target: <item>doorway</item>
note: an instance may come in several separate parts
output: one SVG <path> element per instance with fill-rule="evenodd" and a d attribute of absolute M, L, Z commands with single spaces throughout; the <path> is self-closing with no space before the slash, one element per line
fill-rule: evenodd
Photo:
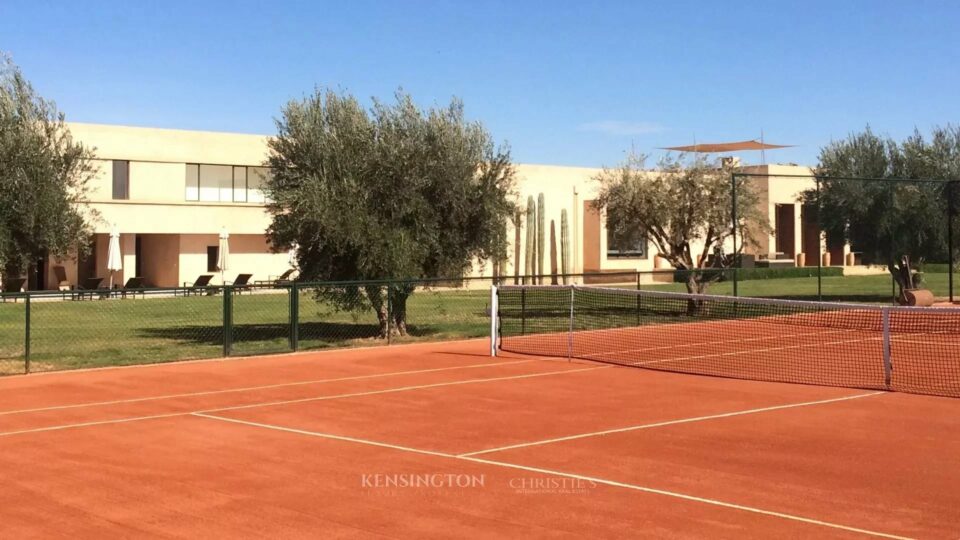
<path fill-rule="evenodd" d="M 775 232 L 775 250 L 778 254 L 782 254 L 783 258 L 794 258 L 795 254 L 795 204 L 777 204 L 775 208 L 776 215 Z"/>

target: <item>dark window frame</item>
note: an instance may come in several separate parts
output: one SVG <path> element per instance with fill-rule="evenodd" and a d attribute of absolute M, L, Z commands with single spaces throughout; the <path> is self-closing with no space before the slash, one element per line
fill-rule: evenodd
<path fill-rule="evenodd" d="M 639 249 L 624 249 L 614 248 L 615 242 L 612 229 L 607 228 L 606 232 L 607 236 L 607 244 L 606 255 L 608 259 L 632 259 L 645 260 L 649 258 L 649 242 L 647 238 L 641 235 L 638 241 L 638 245 Z"/>
<path fill-rule="evenodd" d="M 187 198 L 185 191 L 185 200 L 191 202 L 200 202 L 200 170 L 201 168 L 199 163 L 186 163 L 185 166 L 186 166 L 185 177 L 190 167 L 196 167 L 196 183 L 195 187 L 196 191 L 196 198 L 194 199 Z"/>
<path fill-rule="evenodd" d="M 207 272 L 217 272 L 217 264 L 219 257 L 219 248 L 218 244 L 213 246 L 207 246 Z"/>
<path fill-rule="evenodd" d="M 129 160 L 112 160 L 112 200 L 130 200 L 130 164 Z M 121 177 L 118 177 L 118 171 L 123 171 Z"/>

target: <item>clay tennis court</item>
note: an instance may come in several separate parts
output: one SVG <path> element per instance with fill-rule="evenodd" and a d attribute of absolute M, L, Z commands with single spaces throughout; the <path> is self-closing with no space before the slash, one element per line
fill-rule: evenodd
<path fill-rule="evenodd" d="M 490 358 L 488 340 L 475 340 L 12 377 L 0 381 L 0 466 L 5 480 L 0 495 L 0 523 L 5 537 L 357 537 L 544 536 L 799 537 L 955 537 L 960 526 L 960 416 L 956 399 L 894 393 L 685 375 L 507 353 Z"/>

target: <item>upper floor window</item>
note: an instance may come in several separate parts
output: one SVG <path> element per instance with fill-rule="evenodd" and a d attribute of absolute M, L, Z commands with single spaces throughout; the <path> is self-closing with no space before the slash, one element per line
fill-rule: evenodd
<path fill-rule="evenodd" d="M 125 200 L 129 199 L 129 161 L 112 160 L 112 198 L 116 200 Z"/>
<path fill-rule="evenodd" d="M 639 231 L 622 232 L 618 234 L 611 228 L 607 228 L 607 258 L 631 258 L 646 259 L 648 256 L 648 251 L 647 238 Z"/>
<path fill-rule="evenodd" d="M 267 168 L 241 166 L 194 164 L 187 164 L 185 178 L 185 200 L 190 201 L 227 202 L 241 202 L 262 203 L 266 200 L 261 189 L 268 173 Z"/>

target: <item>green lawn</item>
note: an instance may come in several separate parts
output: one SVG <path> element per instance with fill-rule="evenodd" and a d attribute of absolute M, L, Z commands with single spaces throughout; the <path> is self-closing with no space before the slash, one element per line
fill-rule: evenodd
<path fill-rule="evenodd" d="M 33 301 L 31 309 L 31 362 L 33 371 L 158 362 L 221 356 L 223 351 L 223 296 L 204 296 L 74 301 Z M 489 330 L 487 311 L 489 291 L 481 290 L 436 289 L 416 292 L 409 301 L 407 318 L 411 335 L 401 341 L 457 339 L 486 336 Z M 275 294 L 251 294 L 234 296 L 234 355 L 289 351 L 289 298 L 286 292 Z M 308 290 L 300 294 L 299 336 L 301 349 L 379 345 L 377 319 L 372 311 L 343 312 L 315 299 Z M 892 286 L 888 275 L 822 278 L 823 298 L 831 301 L 890 302 Z M 24 303 L 0 302 L 0 373 L 22 373 L 24 368 Z M 789 278 L 740 281 L 740 295 L 783 298 L 817 299 L 817 278 Z M 925 284 L 939 296 L 947 295 L 947 274 L 927 274 Z M 732 282 L 714 283 L 707 293 L 732 295 Z M 683 283 L 643 285 L 643 289 L 685 291 Z"/>
<path fill-rule="evenodd" d="M 223 297 L 205 296 L 75 301 L 34 301 L 31 306 L 31 371 L 146 363 L 221 356 L 223 351 Z M 416 292 L 408 302 L 409 336 L 400 341 L 455 339 L 487 335 L 490 329 L 486 311 L 490 292 L 483 290 L 436 290 Z M 251 294 L 234 296 L 233 317 L 234 355 L 289 351 L 289 295 L 284 292 L 279 294 Z M 343 312 L 315 300 L 309 291 L 300 294 L 299 345 L 301 349 L 371 345 L 381 344 L 376 316 L 372 311 Z M 0 373 L 22 373 L 24 368 L 24 303 L 0 303 Z"/>

